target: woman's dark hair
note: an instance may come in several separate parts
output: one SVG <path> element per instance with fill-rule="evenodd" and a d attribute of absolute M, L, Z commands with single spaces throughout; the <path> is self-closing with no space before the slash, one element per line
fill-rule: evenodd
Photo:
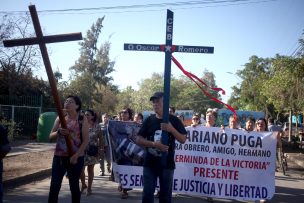
<path fill-rule="evenodd" d="M 142 113 L 137 113 L 137 116 L 141 118 L 143 121 L 144 118 Z"/>
<path fill-rule="evenodd" d="M 175 107 L 171 107 L 173 106 L 169 107 L 169 110 L 170 108 L 173 112 L 174 114 L 175 112 Z"/>
<path fill-rule="evenodd" d="M 127 111 L 129 115 L 129 119 L 132 120 L 133 120 L 133 111 L 129 108 L 125 108 L 122 110 L 126 110 Z"/>
<path fill-rule="evenodd" d="M 274 124 L 274 119 L 271 117 L 268 118 L 268 123 L 273 124 Z"/>
<path fill-rule="evenodd" d="M 66 97 L 68 98 L 72 98 L 75 102 L 76 105 L 78 105 L 78 108 L 76 110 L 78 113 L 81 109 L 82 105 L 82 103 L 79 97 L 78 96 L 70 95 Z"/>
<path fill-rule="evenodd" d="M 265 125 L 265 131 L 268 131 L 268 126 L 267 122 L 265 118 L 260 118 L 258 119 L 257 119 L 256 123 L 259 121 L 264 121 Z"/>
<path fill-rule="evenodd" d="M 254 118 L 250 116 L 251 117 L 247 117 L 246 122 L 250 121 L 254 123 L 255 123 L 255 118 Z"/>
<path fill-rule="evenodd" d="M 194 117 L 197 117 L 198 118 L 199 124 L 203 124 L 201 123 L 201 117 L 199 113 L 195 113 L 193 114 L 192 119 L 193 119 Z M 184 118 L 184 117 L 183 117 Z M 183 119 L 184 120 L 184 119 Z"/>
<path fill-rule="evenodd" d="M 93 122 L 96 122 L 97 118 L 97 116 L 95 112 L 91 109 L 87 109 L 86 112 L 89 112 L 93 117 L 92 121 L 93 119 Z"/>
<path fill-rule="evenodd" d="M 218 109 L 217 108 L 213 108 L 212 110 L 212 108 L 208 108 L 206 112 L 206 115 L 211 112 L 213 116 L 217 119 L 218 113 Z"/>

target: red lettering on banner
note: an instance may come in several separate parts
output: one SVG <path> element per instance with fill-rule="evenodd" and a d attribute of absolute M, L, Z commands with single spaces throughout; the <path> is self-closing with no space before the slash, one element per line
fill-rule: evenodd
<path fill-rule="evenodd" d="M 228 169 L 222 169 L 210 168 L 198 167 L 194 167 L 193 172 L 194 176 L 198 176 L 202 177 L 219 179 L 223 179 L 238 180 L 239 176 L 239 171 L 232 170 Z"/>
<path fill-rule="evenodd" d="M 266 167 L 270 165 L 270 162 L 262 162 L 256 161 L 240 160 L 232 160 L 232 165 L 233 167 L 242 168 L 259 169 L 265 170 L 268 168 Z"/>
<path fill-rule="evenodd" d="M 230 167 L 230 160 L 228 159 L 221 159 L 221 166 L 225 166 Z"/>
<path fill-rule="evenodd" d="M 219 158 L 213 158 L 211 157 L 210 161 L 210 165 L 214 165 L 218 166 L 219 164 Z"/>
<path fill-rule="evenodd" d="M 207 165 L 208 163 L 208 158 L 206 157 L 197 156 L 185 155 L 176 155 L 175 158 L 175 162 L 179 162 L 190 163 L 200 164 Z"/>

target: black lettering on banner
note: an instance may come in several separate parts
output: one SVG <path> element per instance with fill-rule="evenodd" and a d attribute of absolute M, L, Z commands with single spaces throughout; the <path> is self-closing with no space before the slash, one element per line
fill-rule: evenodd
<path fill-rule="evenodd" d="M 124 186 L 128 185 L 128 174 L 119 174 L 120 182 L 122 186 Z"/>
<path fill-rule="evenodd" d="M 236 142 L 240 147 L 248 146 L 252 148 L 258 148 L 256 147 L 262 148 L 262 141 L 261 137 L 257 136 L 252 136 L 242 135 L 232 134 L 231 137 L 231 143 L 232 147 Z"/>
<path fill-rule="evenodd" d="M 143 176 L 141 175 L 131 175 L 130 178 L 130 184 L 131 188 L 133 186 L 138 187 L 143 186 Z"/>

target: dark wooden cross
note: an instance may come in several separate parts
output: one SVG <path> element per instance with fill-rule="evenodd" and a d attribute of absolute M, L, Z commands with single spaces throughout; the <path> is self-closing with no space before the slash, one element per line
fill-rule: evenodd
<path fill-rule="evenodd" d="M 163 120 L 164 124 L 169 122 L 169 102 L 170 92 L 171 70 L 171 57 L 173 52 L 199 53 L 214 53 L 214 47 L 198 46 L 190 46 L 176 45 L 172 45 L 173 31 L 173 12 L 167 9 L 166 34 L 166 45 L 139 44 L 124 44 L 124 50 L 139 51 L 158 51 L 165 52 L 165 57 L 164 80 L 164 87 Z M 168 137 L 167 132 L 163 131 L 162 136 L 162 143 L 168 145 Z"/>
<path fill-rule="evenodd" d="M 82 40 L 82 33 L 60 34 L 62 35 L 43 36 L 40 24 L 35 5 L 30 5 L 29 8 L 34 27 L 35 31 L 37 37 L 11 40 L 7 40 L 3 41 L 5 47 L 22 46 L 39 44 L 43 60 L 46 70 L 48 78 L 52 92 L 53 97 L 60 121 L 63 128 L 67 128 L 66 120 L 65 119 L 57 89 L 56 84 L 55 78 L 53 73 L 46 46 L 45 43 L 51 43 L 69 41 Z M 67 145 L 69 156 L 72 156 L 73 154 L 72 142 L 69 136 L 65 136 L 65 140 Z"/>

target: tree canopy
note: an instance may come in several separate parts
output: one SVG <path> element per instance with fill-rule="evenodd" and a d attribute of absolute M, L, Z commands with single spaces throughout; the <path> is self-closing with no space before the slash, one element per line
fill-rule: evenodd
<path fill-rule="evenodd" d="M 40 66 L 40 53 L 37 46 L 26 46 L 14 47 L 8 48 L 0 46 L 0 75 L 1 81 L 0 90 L 0 94 L 15 95 L 22 95 L 27 94 L 31 95 L 36 94 L 42 94 L 45 89 L 47 85 L 44 81 L 33 76 L 33 70 L 38 70 Z M 3 16 L 0 25 L 0 41 L 4 40 L 29 37 L 34 36 L 30 25 L 31 21 L 28 15 L 27 16 L 13 17 Z"/>
<path fill-rule="evenodd" d="M 71 69 L 70 79 L 62 82 L 62 75 L 59 70 L 54 73 L 62 97 L 72 94 L 79 95 L 82 99 L 84 108 L 92 108 L 99 112 L 108 112 L 113 114 L 126 107 L 130 107 L 136 112 L 141 112 L 145 110 L 153 110 L 149 98 L 154 92 L 163 90 L 163 73 L 154 73 L 148 78 L 142 79 L 139 83 L 138 91 L 130 87 L 119 91 L 111 75 L 114 71 L 115 62 L 110 59 L 109 55 L 111 44 L 107 39 L 100 43 L 104 17 L 98 19 L 88 30 L 84 39 L 80 44 L 80 56 Z M 292 56 L 285 56 L 277 55 L 271 58 L 264 58 L 252 55 L 242 69 L 237 71 L 237 76 L 243 80 L 240 84 L 232 87 L 232 93 L 228 103 L 236 109 L 241 110 L 263 111 L 269 116 L 278 118 L 288 112 L 303 113 L 304 103 L 304 38 L 299 39 L 299 45 Z M 42 94 L 51 101 L 49 83 L 33 76 L 33 72 L 40 67 L 40 53 L 37 46 L 25 46 L 9 48 L 0 47 L 0 94 L 15 95 Z M 171 76 L 170 106 L 174 106 L 176 109 L 191 110 L 195 112 L 204 113 L 207 108 L 223 108 L 223 106 L 205 95 L 198 86 L 185 76 L 175 77 Z M 0 24 L 0 40 L 29 37 L 33 36 L 29 16 L 16 18 L 4 16 Z M 199 77 L 211 87 L 217 87 L 215 76 L 211 71 L 205 70 Z M 215 91 L 207 90 L 214 98 L 221 99 L 220 94 Z"/>
<path fill-rule="evenodd" d="M 185 76 L 181 76 L 178 78 L 171 76 L 170 106 L 175 106 L 176 109 L 185 110 L 194 110 L 195 112 L 204 113 L 209 107 L 216 108 L 221 108 L 222 105 L 214 101 L 208 97 L 193 82 Z M 153 73 L 151 77 L 142 80 L 139 84 L 139 90 L 135 90 L 129 87 L 122 91 L 118 95 L 118 104 L 116 110 L 117 112 L 124 107 L 128 107 L 132 108 L 136 112 L 141 112 L 147 110 L 152 110 L 152 107 L 149 98 L 155 91 L 163 91 L 163 74 L 159 73 Z M 213 73 L 205 70 L 201 78 L 212 87 L 215 87 L 216 85 L 215 77 Z M 214 98 L 220 99 L 221 98 L 218 92 L 208 90 Z"/>
<path fill-rule="evenodd" d="M 116 90 L 117 92 L 117 87 L 111 83 L 113 79 L 110 75 L 114 70 L 114 62 L 109 59 L 110 44 L 111 43 L 107 41 L 98 47 L 98 43 L 103 25 L 102 25 L 104 17 L 98 19 L 91 27 L 87 32 L 86 36 L 83 41 L 79 43 L 81 47 L 80 50 L 80 56 L 74 65 L 69 69 L 73 71 L 70 83 L 64 91 L 66 95 L 73 93 L 81 96 L 84 106 L 88 108 L 101 108 L 103 105 L 103 108 L 110 107 L 108 108 L 113 109 L 113 103 L 109 103 L 105 106 L 105 102 L 110 100 L 104 98 L 105 96 L 109 97 L 113 100 L 116 100 L 115 95 Z"/>
<path fill-rule="evenodd" d="M 303 112 L 304 104 L 304 56 L 303 52 L 304 48 L 303 37 L 299 41 L 299 46 L 298 50 L 294 56 L 285 56 L 277 55 L 272 58 L 260 58 L 256 56 L 249 57 L 249 62 L 245 64 L 244 69 L 237 71 L 237 75 L 242 79 L 240 86 L 233 86 L 233 92 L 228 102 L 239 109 L 247 110 L 260 111 L 266 112 L 266 115 L 279 119 L 281 114 L 286 115 L 290 110 L 296 114 Z"/>

